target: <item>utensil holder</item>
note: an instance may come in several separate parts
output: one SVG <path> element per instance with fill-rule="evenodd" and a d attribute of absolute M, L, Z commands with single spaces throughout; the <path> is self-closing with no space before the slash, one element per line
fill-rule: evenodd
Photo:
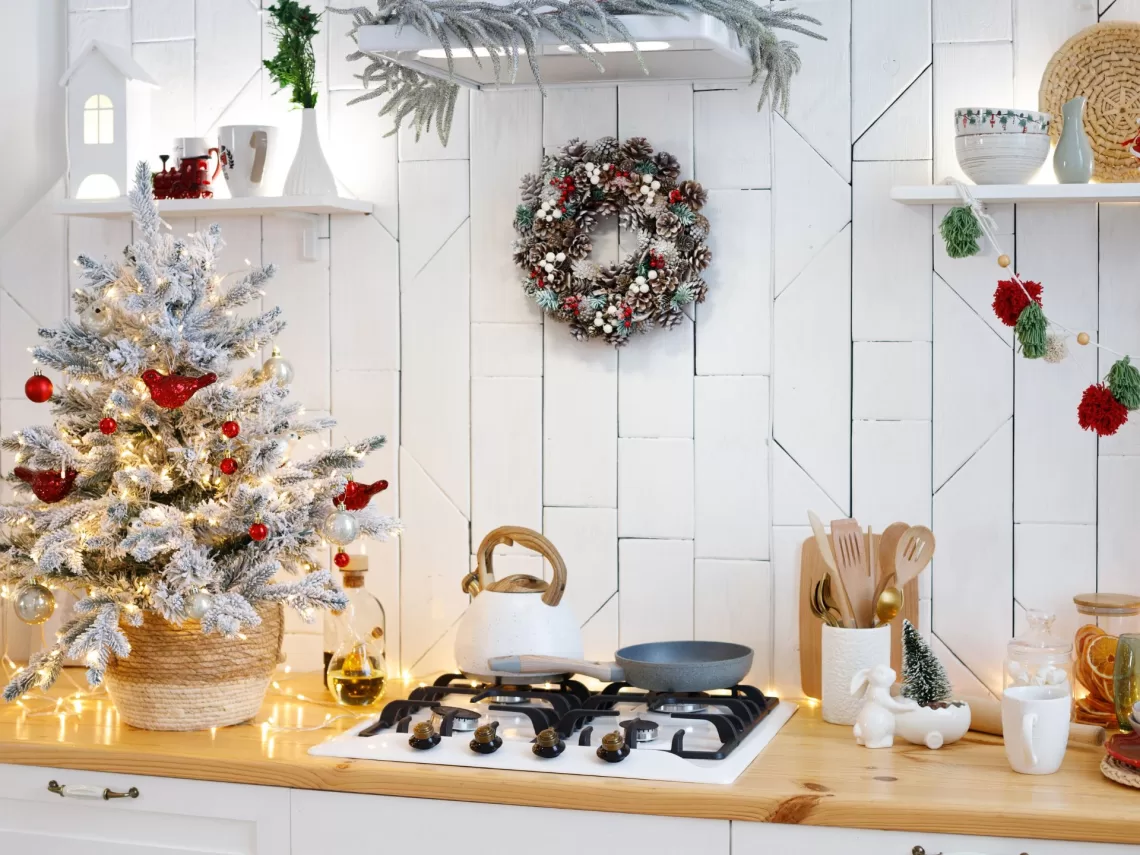
<path fill-rule="evenodd" d="M 822 631 L 822 702 L 821 711 L 824 721 L 834 724 L 854 725 L 863 700 L 850 694 L 852 679 L 857 672 L 880 664 L 890 666 L 891 650 L 891 627 L 887 625 L 871 628 L 840 628 L 824 625 Z"/>

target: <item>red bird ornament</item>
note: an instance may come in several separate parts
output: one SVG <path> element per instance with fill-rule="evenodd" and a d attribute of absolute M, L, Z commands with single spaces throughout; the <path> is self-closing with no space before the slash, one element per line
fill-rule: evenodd
<path fill-rule="evenodd" d="M 156 370 L 150 369 L 143 373 L 142 379 L 150 391 L 152 399 L 160 406 L 167 409 L 178 409 L 199 390 L 216 382 L 218 376 L 211 372 L 196 378 L 173 374 L 164 376 Z"/>
<path fill-rule="evenodd" d="M 35 496 L 45 503 L 56 503 L 65 498 L 72 491 L 78 472 L 69 467 L 63 475 L 57 469 L 39 471 L 20 466 L 13 469 L 16 477 L 30 485 Z"/>
<path fill-rule="evenodd" d="M 371 484 L 364 484 L 349 480 L 346 485 L 345 491 L 334 498 L 334 504 L 341 505 L 347 510 L 358 511 L 366 507 L 373 496 L 387 489 L 389 485 L 388 480 L 379 480 Z"/>

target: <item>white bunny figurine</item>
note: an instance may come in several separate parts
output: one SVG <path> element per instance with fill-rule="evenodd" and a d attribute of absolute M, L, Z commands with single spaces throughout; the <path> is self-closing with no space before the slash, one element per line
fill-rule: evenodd
<path fill-rule="evenodd" d="M 861 695 L 865 698 L 853 728 L 856 742 L 869 748 L 890 748 L 893 744 L 895 725 L 894 713 L 911 711 L 917 708 L 916 702 L 910 699 L 894 698 L 889 694 L 896 677 L 895 672 L 888 665 L 881 664 L 869 669 L 862 669 L 853 676 L 850 692 L 857 697 Z"/>

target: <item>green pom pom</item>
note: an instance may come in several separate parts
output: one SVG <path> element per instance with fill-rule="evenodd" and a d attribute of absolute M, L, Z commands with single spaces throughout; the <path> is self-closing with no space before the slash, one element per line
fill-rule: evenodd
<path fill-rule="evenodd" d="M 1110 390 L 1115 398 L 1130 411 L 1140 409 L 1140 371 L 1130 364 L 1129 356 L 1125 356 L 1112 365 L 1106 379 Z"/>
<path fill-rule="evenodd" d="M 971 209 L 962 205 L 951 209 L 943 218 L 940 225 L 940 232 L 945 242 L 948 256 L 957 259 L 976 255 L 980 250 L 978 241 L 982 234 L 982 230 Z"/>
<path fill-rule="evenodd" d="M 1027 358 L 1034 359 L 1043 357 L 1047 351 L 1047 322 L 1040 304 L 1031 300 L 1029 304 L 1019 315 L 1015 328 L 1016 334 L 1022 346 L 1023 355 Z"/>

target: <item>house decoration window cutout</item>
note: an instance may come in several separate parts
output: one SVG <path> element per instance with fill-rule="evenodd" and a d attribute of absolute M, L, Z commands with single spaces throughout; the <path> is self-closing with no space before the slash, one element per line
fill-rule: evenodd
<path fill-rule="evenodd" d="M 114 113 L 112 101 L 107 95 L 97 94 L 89 97 L 85 103 L 84 110 L 83 141 L 85 145 L 98 144 L 112 144 L 114 140 Z"/>

